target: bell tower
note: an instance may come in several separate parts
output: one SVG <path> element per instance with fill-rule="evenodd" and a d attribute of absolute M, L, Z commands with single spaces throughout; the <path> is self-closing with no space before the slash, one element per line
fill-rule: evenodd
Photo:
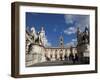
<path fill-rule="evenodd" d="M 60 37 L 60 47 L 63 48 L 64 48 L 64 42 L 62 34 Z"/>

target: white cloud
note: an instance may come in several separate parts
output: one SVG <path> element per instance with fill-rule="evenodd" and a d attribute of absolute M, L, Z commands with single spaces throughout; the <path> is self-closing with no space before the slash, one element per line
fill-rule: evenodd
<path fill-rule="evenodd" d="M 76 32 L 76 28 L 74 27 L 69 27 L 68 29 L 64 30 L 64 33 L 68 35 L 75 34 Z"/>
<path fill-rule="evenodd" d="M 73 24 L 74 20 L 74 19 L 73 15 L 68 14 L 64 16 L 66 24 Z"/>
<path fill-rule="evenodd" d="M 47 44 L 48 47 L 51 47 L 52 45 L 49 41 Z"/>
<path fill-rule="evenodd" d="M 52 30 L 55 32 L 58 30 L 55 28 Z"/>
<path fill-rule="evenodd" d="M 45 46 L 48 47 L 52 46 L 52 44 L 48 41 L 46 36 L 45 35 L 44 42 Z"/>
<path fill-rule="evenodd" d="M 73 39 L 68 43 L 64 46 L 68 47 L 72 47 L 71 46 L 75 47 L 77 43 L 77 39 L 75 39 L 77 38 Z"/>
<path fill-rule="evenodd" d="M 79 27 L 82 32 L 87 25 L 89 28 L 90 24 L 90 20 L 89 15 L 76 15 L 68 14 L 64 16 L 65 20 L 65 23 L 68 24 L 73 24 L 75 28 L 76 27 Z"/>
<path fill-rule="evenodd" d="M 77 41 L 76 37 L 75 39 L 72 39 L 73 42 L 76 42 Z"/>
<path fill-rule="evenodd" d="M 74 42 L 73 43 L 72 41 L 68 43 L 64 46 L 69 47 L 74 46 Z"/>

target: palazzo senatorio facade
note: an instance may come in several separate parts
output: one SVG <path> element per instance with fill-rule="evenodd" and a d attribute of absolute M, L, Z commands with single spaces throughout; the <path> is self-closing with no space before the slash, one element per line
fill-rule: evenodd
<path fill-rule="evenodd" d="M 25 57 L 26 61 L 25 59 L 26 63 L 26 66 L 30 66 L 38 63 L 47 62 L 62 61 L 68 61 L 72 59 L 75 60 L 77 56 L 77 60 L 78 58 L 82 61 L 84 57 L 89 61 L 89 37 L 88 39 L 89 34 L 87 32 L 85 28 L 84 32 L 80 32 L 78 27 L 77 32 L 77 42 L 78 40 L 76 47 L 75 46 L 65 47 L 64 44 L 63 36 L 61 35 L 60 34 L 58 41 L 59 39 L 59 43 L 58 47 L 53 47 L 47 46 L 45 42 L 46 42 L 47 39 L 46 38 L 45 31 L 43 27 L 41 27 L 41 31 L 36 33 L 34 26 L 33 28 L 32 26 L 31 31 L 26 30 L 26 54 L 25 52 L 26 56 L 25 55 L 26 59 Z M 81 42 L 84 40 L 84 43 Z M 85 37 L 86 35 L 88 37 Z M 84 39 L 81 38 L 83 38 L 84 36 Z"/>

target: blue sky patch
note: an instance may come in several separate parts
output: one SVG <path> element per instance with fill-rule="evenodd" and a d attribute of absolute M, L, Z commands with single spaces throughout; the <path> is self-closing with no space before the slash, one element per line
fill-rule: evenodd
<path fill-rule="evenodd" d="M 85 26 L 88 26 L 89 28 L 90 24 L 90 17 L 89 15 L 85 15 L 69 14 L 59 14 L 43 13 L 38 13 L 30 12 L 26 12 L 26 28 L 29 28 L 30 31 L 30 28 L 34 26 L 36 30 L 36 32 L 40 31 L 42 26 L 43 27 L 44 27 L 46 34 L 47 39 L 49 44 L 51 44 L 49 45 L 55 47 L 59 46 L 59 39 L 61 35 L 63 36 L 64 40 L 64 46 L 66 47 L 71 45 L 74 46 L 76 45 L 77 41 L 76 34 L 77 28 L 78 26 L 81 30 L 82 31 L 84 30 Z"/>

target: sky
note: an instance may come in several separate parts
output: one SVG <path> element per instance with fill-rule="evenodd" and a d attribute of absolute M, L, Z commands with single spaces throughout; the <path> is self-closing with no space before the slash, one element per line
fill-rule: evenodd
<path fill-rule="evenodd" d="M 89 28 L 90 24 L 90 17 L 89 15 L 85 15 L 69 14 L 60 14 L 44 13 L 38 13 L 30 12 L 26 12 L 26 29 L 29 29 L 30 31 L 31 27 L 35 27 L 36 32 L 40 31 L 42 26 L 43 27 L 44 27 L 45 32 L 47 40 L 47 42 L 48 46 L 57 47 L 59 46 L 60 39 L 59 39 L 62 34 L 64 41 L 64 45 L 65 47 L 74 46 L 77 44 L 77 40 L 76 35 L 77 27 L 79 27 L 81 31 L 84 31 L 85 26 L 88 26 Z"/>

